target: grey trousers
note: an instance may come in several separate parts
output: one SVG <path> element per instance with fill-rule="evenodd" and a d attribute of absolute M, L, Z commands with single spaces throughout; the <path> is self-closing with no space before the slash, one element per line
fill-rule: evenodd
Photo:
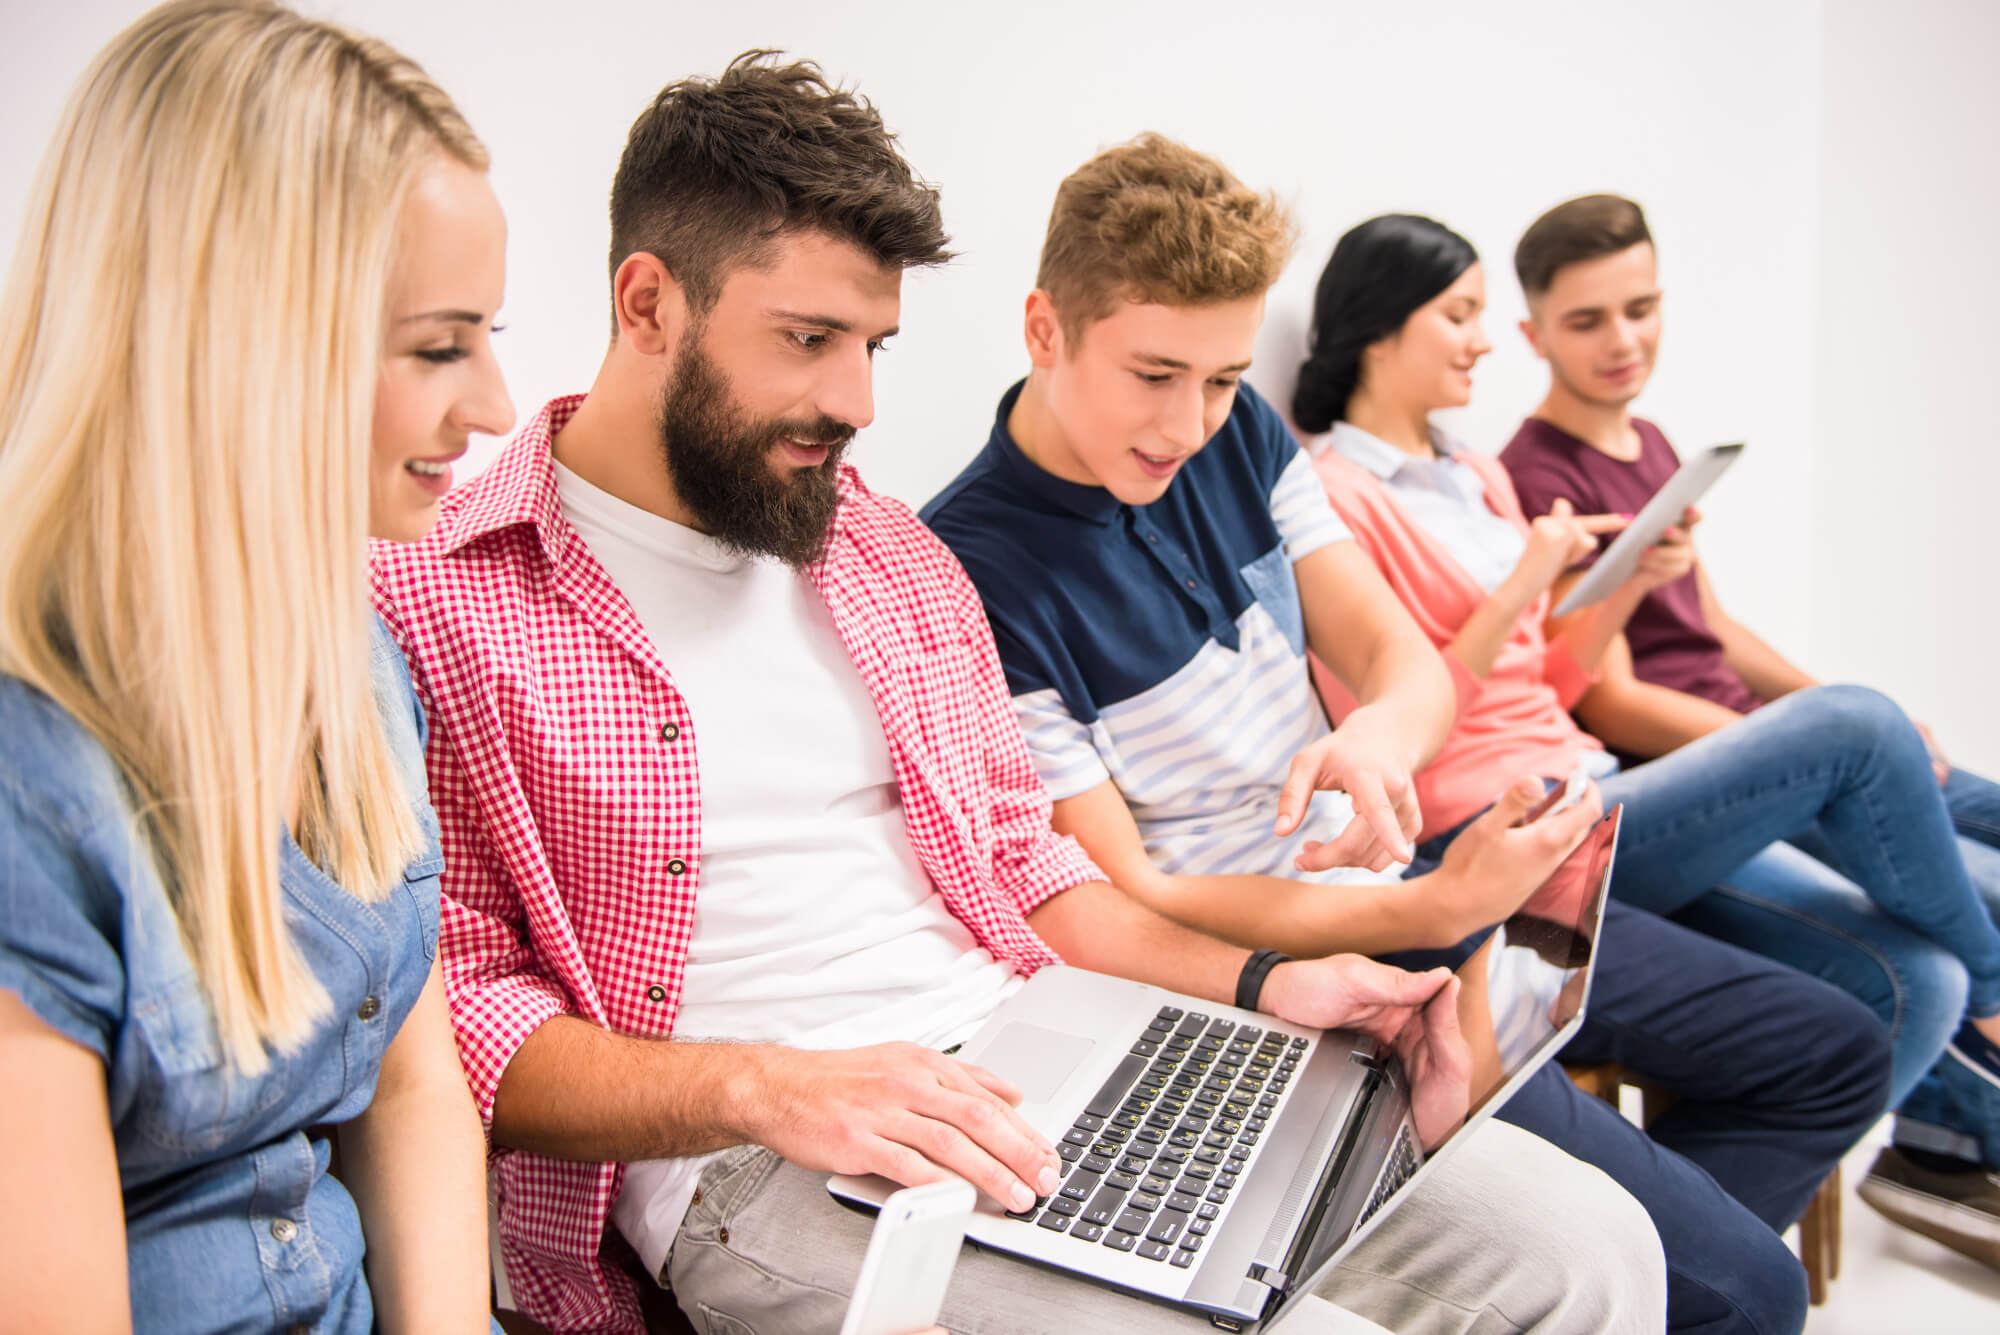
<path fill-rule="evenodd" d="M 1345 1260 L 1316 1296 L 1401 1335 L 1523 1332 L 1658 1335 L 1665 1323 L 1665 1269 L 1661 1245 L 1644 1210 L 1606 1175 L 1512 1125 L 1489 1121 Z M 872 1217 L 840 1206 L 824 1191 L 825 1175 L 797 1168 L 758 1146 L 728 1152 L 706 1168 L 663 1275 L 696 1329 L 707 1335 L 804 1335 L 837 1332 L 872 1228 Z M 939 1321 L 956 1335 L 1096 1335 L 1100 1332 L 1213 1332 L 1206 1319 L 969 1245 L 962 1251 Z M 1322 1308 L 1288 1317 L 1279 1335 L 1315 1335 L 1356 1328 L 1337 1312 Z"/>

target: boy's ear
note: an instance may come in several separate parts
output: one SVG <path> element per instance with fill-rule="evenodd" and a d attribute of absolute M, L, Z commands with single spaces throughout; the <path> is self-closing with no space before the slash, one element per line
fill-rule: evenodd
<path fill-rule="evenodd" d="M 1026 299 L 1024 314 L 1024 339 L 1032 365 L 1039 369 L 1050 369 L 1062 358 L 1064 351 L 1064 331 L 1053 301 L 1045 290 L 1037 288 Z"/>
<path fill-rule="evenodd" d="M 1539 358 L 1546 360 L 1547 355 L 1541 343 L 1538 328 L 1534 320 L 1530 317 L 1521 319 L 1517 326 L 1531 348 Z"/>

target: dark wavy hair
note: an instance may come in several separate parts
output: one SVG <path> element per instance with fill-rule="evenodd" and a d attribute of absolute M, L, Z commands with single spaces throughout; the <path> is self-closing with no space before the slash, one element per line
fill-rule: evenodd
<path fill-rule="evenodd" d="M 1437 221 L 1419 215 L 1393 214 L 1372 218 L 1341 236 L 1317 284 L 1307 358 L 1301 363 L 1292 405 L 1293 421 L 1309 434 L 1325 431 L 1342 418 L 1359 383 L 1363 350 L 1400 330 L 1411 314 L 1451 286 L 1479 257 L 1468 240 Z"/>
<path fill-rule="evenodd" d="M 757 49 L 738 56 L 719 76 L 686 78 L 664 88 L 632 126 L 612 187 L 610 273 L 634 252 L 652 253 L 672 272 L 697 314 L 711 309 L 732 269 L 765 263 L 778 236 L 788 233 L 818 231 L 851 242 L 884 264 L 906 268 L 939 265 L 951 259 L 936 190 L 913 173 L 873 105 L 852 91 L 833 86 L 812 61 L 781 63 L 779 53 Z"/>

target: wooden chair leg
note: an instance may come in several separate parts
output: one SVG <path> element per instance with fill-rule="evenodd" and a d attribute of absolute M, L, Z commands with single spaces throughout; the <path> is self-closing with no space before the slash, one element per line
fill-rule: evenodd
<path fill-rule="evenodd" d="M 1840 1272 L 1843 1204 L 1841 1167 L 1836 1164 L 1831 1174 L 1822 1187 L 1822 1193 L 1828 1200 L 1830 1223 L 1830 1246 L 1828 1254 L 1828 1279 L 1837 1278 Z"/>

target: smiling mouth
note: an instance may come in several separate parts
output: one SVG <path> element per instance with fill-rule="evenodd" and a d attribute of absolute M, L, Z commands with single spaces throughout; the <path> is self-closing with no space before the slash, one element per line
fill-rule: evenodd
<path fill-rule="evenodd" d="M 431 477 L 443 477 L 450 473 L 450 462 L 425 460 L 408 460 L 404 466 L 407 470 L 420 476 Z"/>

